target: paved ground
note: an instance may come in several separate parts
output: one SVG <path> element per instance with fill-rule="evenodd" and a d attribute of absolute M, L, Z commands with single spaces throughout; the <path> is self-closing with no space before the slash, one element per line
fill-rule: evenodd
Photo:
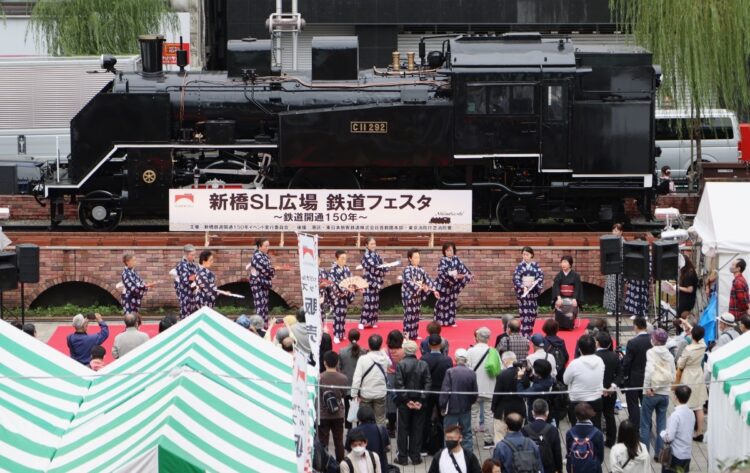
<path fill-rule="evenodd" d="M 708 472 L 708 455 L 705 443 L 693 442 L 693 453 L 690 471 L 697 472 Z M 46 342 L 55 330 L 61 324 L 58 322 L 39 322 L 34 325 L 36 325 L 38 338 Z M 407 473 L 426 473 L 432 461 L 432 457 L 427 457 L 421 465 L 400 466 L 402 472 Z M 481 448 L 477 442 L 477 434 L 474 435 L 475 443 L 474 452 L 479 454 L 480 461 L 491 458 L 492 450 L 486 450 Z M 389 458 L 391 464 L 395 460 L 396 442 L 393 438 Z M 611 471 L 608 464 L 609 449 L 605 449 L 605 466 L 602 471 L 606 472 Z M 626 418 L 628 411 L 624 409 L 619 411 L 618 422 Z M 628 331 L 622 333 L 622 343 L 625 344 L 632 334 Z M 652 461 L 652 468 L 654 473 L 660 473 L 661 469 L 660 465 Z M 568 430 L 570 426 L 566 420 L 561 425 L 563 434 Z M 623 407 L 625 403 L 624 397 L 620 396 Z M 670 414 L 673 407 L 670 405 Z M 331 443 L 331 451 L 333 451 L 333 446 Z"/>

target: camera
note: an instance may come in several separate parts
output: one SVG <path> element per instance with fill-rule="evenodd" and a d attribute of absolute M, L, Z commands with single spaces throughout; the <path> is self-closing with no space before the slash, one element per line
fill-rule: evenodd
<path fill-rule="evenodd" d="M 512 366 L 515 368 L 523 369 L 527 368 L 527 363 L 522 361 L 515 361 Z"/>
<path fill-rule="evenodd" d="M 91 321 L 97 320 L 96 319 L 95 313 L 91 312 L 93 313 L 88 313 L 86 314 L 86 318 Z"/>

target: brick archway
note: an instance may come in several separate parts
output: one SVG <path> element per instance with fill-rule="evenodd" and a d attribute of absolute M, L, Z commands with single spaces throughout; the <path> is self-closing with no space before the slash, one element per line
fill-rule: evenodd
<path fill-rule="evenodd" d="M 114 305 L 120 305 L 121 293 L 113 287 L 114 285 L 95 277 L 84 276 L 86 277 L 61 277 L 47 280 L 43 283 L 35 286 L 28 299 L 27 308 L 33 306 L 42 298 L 51 298 L 54 300 L 60 297 L 60 291 L 69 291 L 69 288 L 63 288 L 59 286 L 78 285 L 83 285 L 75 288 L 81 290 L 74 295 L 80 297 L 97 299 L 99 304 Z M 72 303 L 82 304 L 81 300 L 74 297 Z M 100 298 L 108 296 L 111 297 L 111 300 L 104 300 Z"/>

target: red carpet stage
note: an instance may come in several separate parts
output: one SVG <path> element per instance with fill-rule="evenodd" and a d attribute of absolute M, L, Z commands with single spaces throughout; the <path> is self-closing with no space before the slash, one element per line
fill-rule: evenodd
<path fill-rule="evenodd" d="M 502 321 L 498 319 L 475 319 L 459 320 L 455 328 L 444 327 L 441 334 L 450 340 L 451 355 L 459 348 L 467 348 L 474 343 L 473 335 L 475 330 L 483 326 L 488 327 L 492 332 L 490 343 L 494 343 L 495 337 L 502 332 Z M 402 330 L 403 326 L 401 321 L 392 320 L 379 323 L 378 329 L 366 329 L 361 332 L 360 345 L 367 347 L 367 337 L 374 333 L 380 334 L 384 340 L 384 347 L 388 332 L 395 329 Z M 73 332 L 72 326 L 59 326 L 48 341 L 49 345 L 68 355 L 69 353 L 66 340 L 67 335 Z M 573 354 L 577 340 L 583 333 L 588 324 L 588 319 L 579 319 L 578 327 L 572 331 L 561 331 L 557 334 L 564 339 L 569 353 Z M 103 345 L 107 351 L 105 359 L 106 364 L 114 360 L 111 355 L 112 344 L 116 335 L 124 331 L 124 324 L 109 324 L 110 335 Z M 152 337 L 158 334 L 158 324 L 144 324 L 141 329 Z M 427 334 L 426 327 L 430 320 L 420 321 L 419 336 L 424 338 Z M 534 333 L 542 333 L 541 328 L 545 319 L 537 319 L 534 329 Z M 352 320 L 346 322 L 346 331 L 357 327 L 358 321 Z M 344 341 L 333 347 L 336 352 L 347 345 L 349 341 Z M 97 333 L 99 329 L 98 325 L 90 325 L 88 333 Z M 332 323 L 329 318 L 328 324 L 329 334 L 333 331 Z M 274 329 L 281 327 L 280 323 Z"/>

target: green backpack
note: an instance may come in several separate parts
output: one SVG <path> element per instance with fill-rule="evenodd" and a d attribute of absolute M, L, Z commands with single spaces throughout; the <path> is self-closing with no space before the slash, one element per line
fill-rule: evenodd
<path fill-rule="evenodd" d="M 501 361 L 499 353 L 496 349 L 491 347 L 487 355 L 487 359 L 484 365 L 485 370 L 488 375 L 493 378 L 498 376 L 501 370 Z"/>

